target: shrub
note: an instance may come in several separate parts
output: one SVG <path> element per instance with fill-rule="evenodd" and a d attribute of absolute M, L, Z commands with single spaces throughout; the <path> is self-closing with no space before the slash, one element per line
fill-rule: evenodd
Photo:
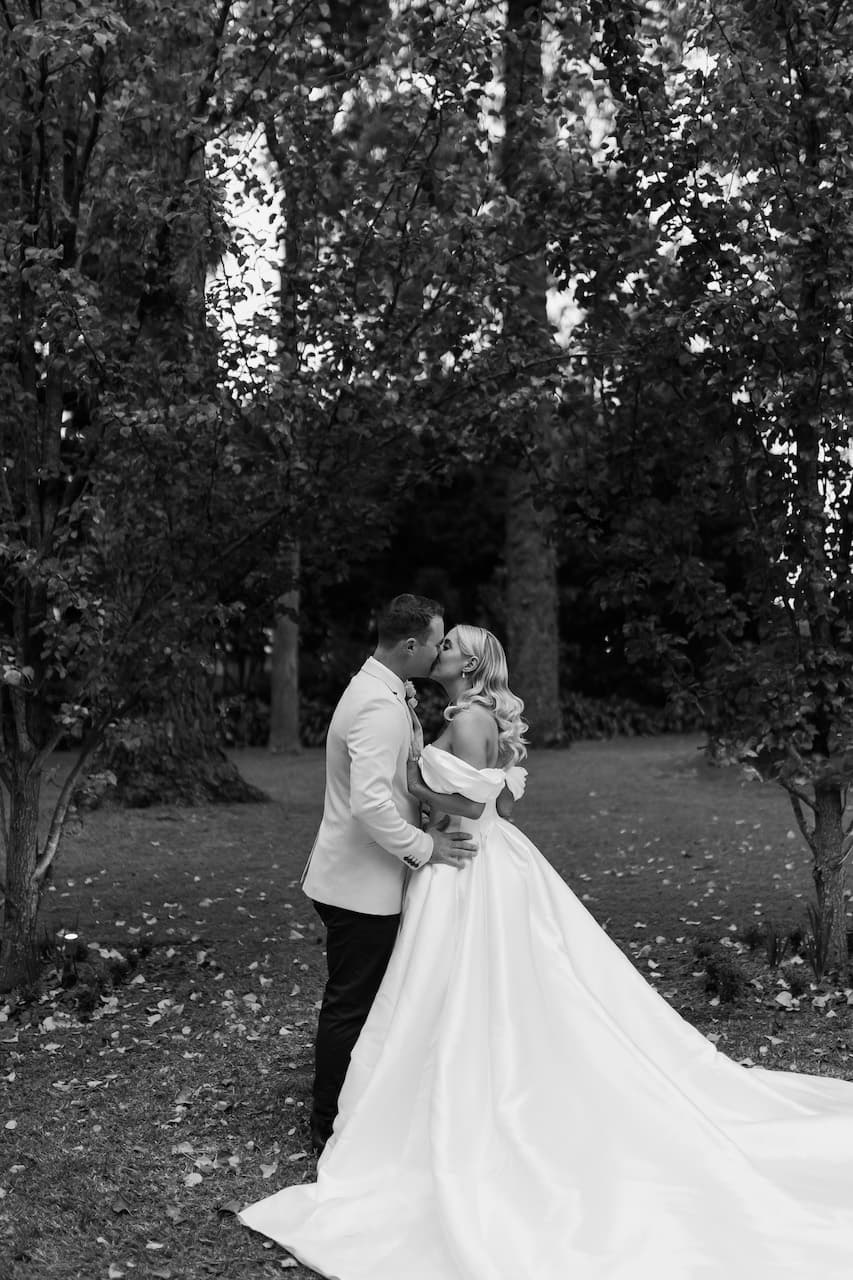
<path fill-rule="evenodd" d="M 785 975 L 791 995 L 795 998 L 802 996 L 808 988 L 809 984 L 805 975 L 801 967 L 792 967 Z"/>
<path fill-rule="evenodd" d="M 564 736 L 566 740 L 611 738 L 618 735 L 631 736 L 649 736 L 672 732 L 694 731 L 702 727 L 698 713 L 688 712 L 683 708 L 666 705 L 662 707 L 641 704 L 627 698 L 615 696 L 597 699 L 572 691 L 561 699 Z"/>
<path fill-rule="evenodd" d="M 705 989 L 710 995 L 718 997 L 721 1003 L 733 1003 L 741 995 L 747 984 L 747 977 L 735 958 L 724 949 L 715 938 L 698 938 L 693 945 L 694 954 L 705 970 Z"/>
<path fill-rule="evenodd" d="M 776 925 L 772 924 L 767 928 L 765 941 L 768 966 L 772 969 L 778 968 L 787 953 L 790 942 L 790 937 L 781 932 Z"/>
<path fill-rule="evenodd" d="M 803 937 L 803 952 L 813 971 L 816 982 L 821 983 L 828 967 L 831 948 L 831 919 L 824 919 L 815 905 L 811 904 L 806 908 L 810 927 Z"/>
<path fill-rule="evenodd" d="M 710 956 L 705 960 L 705 989 L 710 995 L 718 997 L 721 1003 L 734 1003 L 743 992 L 747 984 L 747 978 L 740 966 L 732 957 L 722 953 Z"/>
<path fill-rule="evenodd" d="M 750 952 L 754 952 L 765 942 L 765 928 L 763 924 L 758 922 L 750 922 L 739 934 L 740 939 L 748 948 Z"/>

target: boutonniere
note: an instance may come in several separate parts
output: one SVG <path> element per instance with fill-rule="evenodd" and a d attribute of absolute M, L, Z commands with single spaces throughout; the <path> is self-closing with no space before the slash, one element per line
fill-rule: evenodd
<path fill-rule="evenodd" d="M 413 712 L 418 704 L 418 699 L 416 693 L 415 687 L 411 681 L 405 681 L 405 699 L 410 710 Z"/>

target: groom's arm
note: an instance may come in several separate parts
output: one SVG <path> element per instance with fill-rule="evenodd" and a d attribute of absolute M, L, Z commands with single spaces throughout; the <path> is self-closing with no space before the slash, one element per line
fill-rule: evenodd
<path fill-rule="evenodd" d="M 433 837 L 407 821 L 400 812 L 393 798 L 392 783 L 396 773 L 400 751 L 402 726 L 399 707 L 393 703 L 379 700 L 368 703 L 360 709 L 347 734 L 347 746 L 350 757 L 350 807 L 352 815 L 368 832 L 374 841 L 413 870 L 421 867 L 432 857 Z"/>
<path fill-rule="evenodd" d="M 459 793 L 439 793 L 429 788 L 424 781 L 417 761 L 411 758 L 407 764 L 407 776 L 409 793 L 420 802 L 428 804 L 431 810 L 436 810 L 449 815 L 478 820 L 486 806 Z"/>

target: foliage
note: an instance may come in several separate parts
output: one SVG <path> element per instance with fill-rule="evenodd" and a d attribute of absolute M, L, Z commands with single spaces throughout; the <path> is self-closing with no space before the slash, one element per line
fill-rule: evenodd
<path fill-rule="evenodd" d="M 721 952 L 705 957 L 705 989 L 713 997 L 718 997 L 721 1003 L 730 1004 L 738 1000 L 742 995 L 746 986 L 746 976 L 735 960 Z"/>
<path fill-rule="evenodd" d="M 755 752 L 773 776 L 811 777 L 848 774 L 852 704 L 844 675 L 849 663 L 849 378 L 853 349 L 846 319 L 853 250 L 844 212 L 850 201 L 849 133 L 840 124 L 853 110 L 845 80 L 837 71 L 853 53 L 851 20 L 822 6 L 799 9 L 729 4 L 713 13 L 688 5 L 656 15 L 625 4 L 592 6 L 602 25 L 594 46 L 616 114 L 614 138 L 579 174 L 574 235 L 559 248 L 554 265 L 577 280 L 577 298 L 586 309 L 582 369 L 594 387 L 586 464 L 593 484 L 606 476 L 609 502 L 588 485 L 585 516 L 611 530 L 604 598 L 621 598 L 632 606 L 631 637 L 636 650 L 667 661 L 672 681 L 688 687 L 699 677 L 708 710 L 737 753 Z"/>
<path fill-rule="evenodd" d="M 681 708 L 672 703 L 661 706 L 640 703 L 628 698 L 615 696 L 600 698 L 589 697 L 580 693 L 569 693 L 563 697 L 563 722 L 567 741 L 583 738 L 607 738 L 619 735 L 629 736 L 688 732 L 702 727 L 692 708 Z"/>
<path fill-rule="evenodd" d="M 240 515 L 249 501 L 244 475 L 247 456 L 264 463 L 236 429 L 241 419 L 219 373 L 216 330 L 205 318 L 204 276 L 224 247 L 221 186 L 203 170 L 204 120 L 231 6 L 193 10 L 176 36 L 173 6 L 147 0 L 143 4 L 77 6 L 8 4 L 0 34 L 0 234 L 4 305 L 0 309 L 0 548 L 4 588 L 0 608 L 0 766 L 9 797 L 5 915 L 0 985 L 16 981 L 33 946 L 38 893 L 57 850 L 74 785 L 110 723 L 141 701 L 151 689 L 193 669 L 229 614 L 215 598 L 222 559 L 253 535 Z M 33 816 L 44 762 L 60 739 L 79 743 L 78 768 L 60 794 L 45 844 L 38 846 Z"/>
<path fill-rule="evenodd" d="M 600 541 L 599 582 L 605 606 L 626 609 L 628 642 L 635 656 L 665 668 L 670 687 L 698 700 L 728 759 L 748 761 L 791 791 L 800 825 L 814 852 L 821 913 L 838 913 L 839 876 L 852 839 L 835 814 L 841 790 L 853 776 L 853 702 L 849 685 L 852 460 L 849 439 L 853 361 L 850 295 L 853 268 L 851 132 L 853 105 L 845 71 L 853 55 L 853 19 L 836 6 L 729 2 L 712 10 L 692 3 L 652 10 L 625 0 L 590 4 L 598 99 L 612 111 L 613 130 L 595 156 L 576 146 L 572 228 L 555 249 L 554 265 L 585 310 L 567 400 L 578 413 L 582 449 L 564 459 L 563 511 L 581 536 Z M 841 921 L 836 919 L 832 950 L 841 958 Z"/>
<path fill-rule="evenodd" d="M 808 904 L 807 911 L 809 929 L 804 938 L 803 947 L 805 956 L 813 971 L 816 983 L 821 984 L 830 966 L 832 938 L 831 921 L 824 918 L 815 904 Z"/>
<path fill-rule="evenodd" d="M 769 969 L 777 969 L 782 963 L 788 951 L 791 941 L 790 935 L 781 930 L 775 925 L 771 923 L 767 928 L 765 935 L 765 941 L 767 962 Z"/>

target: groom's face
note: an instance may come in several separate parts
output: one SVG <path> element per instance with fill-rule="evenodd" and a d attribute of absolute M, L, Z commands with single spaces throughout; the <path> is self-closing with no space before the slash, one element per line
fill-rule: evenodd
<path fill-rule="evenodd" d="M 444 637 L 444 620 L 440 617 L 433 617 L 428 630 L 414 640 L 409 659 L 407 675 L 413 677 L 424 677 L 428 675 L 440 652 Z"/>

